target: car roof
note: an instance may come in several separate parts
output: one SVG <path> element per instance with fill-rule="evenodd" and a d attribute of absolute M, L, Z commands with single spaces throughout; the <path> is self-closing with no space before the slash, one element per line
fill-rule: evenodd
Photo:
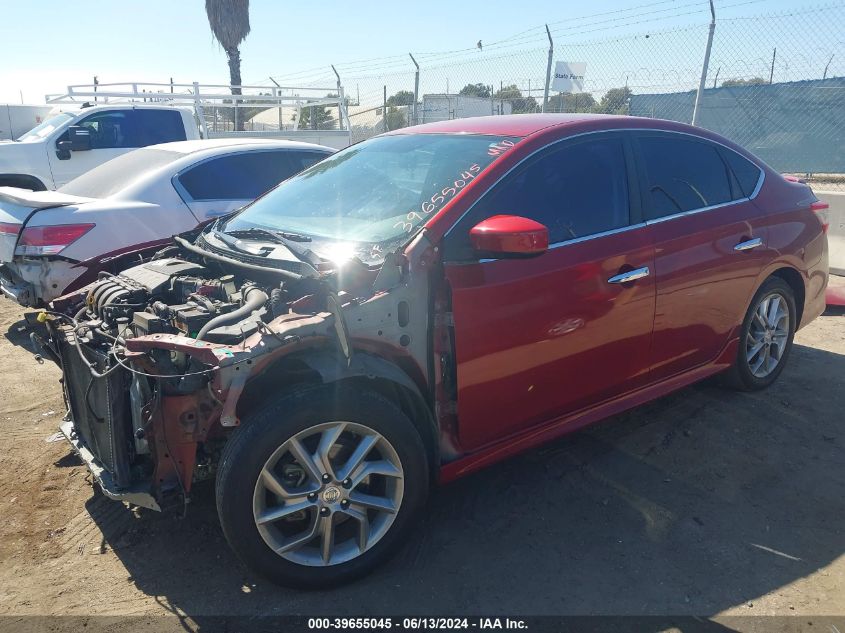
<path fill-rule="evenodd" d="M 311 143 L 281 139 L 255 138 L 246 137 L 244 138 L 224 138 L 177 141 L 148 146 L 146 148 L 159 149 L 186 155 L 208 150 L 223 150 L 230 149 L 234 150 L 253 149 L 293 149 L 316 150 L 334 152 L 333 148 Z"/>
<path fill-rule="evenodd" d="M 526 137 L 543 130 L 568 127 L 589 128 L 593 124 L 604 129 L 614 128 L 617 123 L 619 128 L 643 127 L 647 121 L 648 127 L 670 131 L 687 131 L 692 129 L 699 133 L 704 131 L 678 122 L 624 115 L 615 115 L 584 113 L 538 113 L 529 114 L 495 115 L 455 119 L 429 123 L 390 132 L 387 134 L 482 134 L 504 136 Z"/>

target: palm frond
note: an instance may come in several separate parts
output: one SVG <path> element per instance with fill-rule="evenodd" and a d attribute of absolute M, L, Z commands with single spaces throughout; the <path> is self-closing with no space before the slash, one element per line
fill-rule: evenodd
<path fill-rule="evenodd" d="M 249 0 L 206 0 L 205 7 L 211 30 L 215 38 L 227 52 L 238 47 L 244 40 L 250 32 L 249 15 Z"/>

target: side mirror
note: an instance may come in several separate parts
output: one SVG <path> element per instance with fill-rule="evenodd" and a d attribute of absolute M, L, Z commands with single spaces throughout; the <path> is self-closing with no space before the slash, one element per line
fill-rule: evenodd
<path fill-rule="evenodd" d="M 56 144 L 56 154 L 59 160 L 69 160 L 71 157 L 71 149 L 72 144 L 70 140 L 59 140 Z"/>
<path fill-rule="evenodd" d="M 71 145 L 70 147 L 71 151 L 87 151 L 91 149 L 91 131 L 89 128 L 80 126 L 70 126 L 68 129 L 68 139 Z"/>
<path fill-rule="evenodd" d="M 548 231 L 547 227 L 531 219 L 519 216 L 509 215 L 497 215 L 482 221 L 470 230 L 470 241 L 476 253 L 493 257 L 527 257 L 534 256 L 544 253 L 548 248 Z"/>

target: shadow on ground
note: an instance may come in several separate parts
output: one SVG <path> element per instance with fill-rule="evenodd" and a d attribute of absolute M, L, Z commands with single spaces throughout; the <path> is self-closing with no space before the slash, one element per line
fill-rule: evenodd
<path fill-rule="evenodd" d="M 211 486 L 201 488 L 185 519 L 145 512 L 138 518 L 118 504 L 94 496 L 87 507 L 138 588 L 173 612 L 187 613 L 202 628 L 203 616 L 218 614 L 281 615 L 294 613 L 353 614 L 709 614 L 748 603 L 819 569 L 845 553 L 845 472 L 842 468 L 845 356 L 796 345 L 788 368 L 775 387 L 763 393 L 739 394 L 708 383 L 687 389 L 442 488 L 433 494 L 426 516 L 397 558 L 358 583 L 327 592 L 302 592 L 276 587 L 250 574 L 228 550 L 217 522 Z"/>

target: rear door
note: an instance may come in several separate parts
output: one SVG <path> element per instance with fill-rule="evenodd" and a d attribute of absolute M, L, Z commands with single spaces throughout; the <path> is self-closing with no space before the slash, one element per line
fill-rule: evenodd
<path fill-rule="evenodd" d="M 608 399 L 645 383 L 654 309 L 653 249 L 645 225 L 641 223 L 630 149 L 623 133 L 602 133 L 554 144 L 521 164 L 494 186 L 451 230 L 444 243 L 445 274 L 451 290 L 457 372 L 459 435 L 463 449 L 471 450 Z M 544 254 L 530 259 L 478 259 L 469 248 L 468 233 L 482 219 L 501 214 L 517 215 L 533 219 L 549 227 L 551 248 Z M 634 281 L 618 283 L 621 275 L 633 273 Z"/>
<path fill-rule="evenodd" d="M 762 177 L 760 169 L 728 148 L 696 136 L 666 132 L 636 132 L 635 137 L 643 187 L 643 208 L 651 239 L 654 243 L 657 290 L 653 344 L 651 354 L 651 379 L 657 381 L 715 360 L 743 318 L 757 278 L 770 255 L 766 242 L 766 228 L 760 211 L 751 200 Z M 731 163 L 744 172 L 739 178 Z"/>
<path fill-rule="evenodd" d="M 329 154 L 284 149 L 253 151 L 228 154 L 207 159 L 184 170 L 173 177 L 173 185 L 200 223 L 229 213 L 245 205 L 286 179 L 322 159 Z"/>

